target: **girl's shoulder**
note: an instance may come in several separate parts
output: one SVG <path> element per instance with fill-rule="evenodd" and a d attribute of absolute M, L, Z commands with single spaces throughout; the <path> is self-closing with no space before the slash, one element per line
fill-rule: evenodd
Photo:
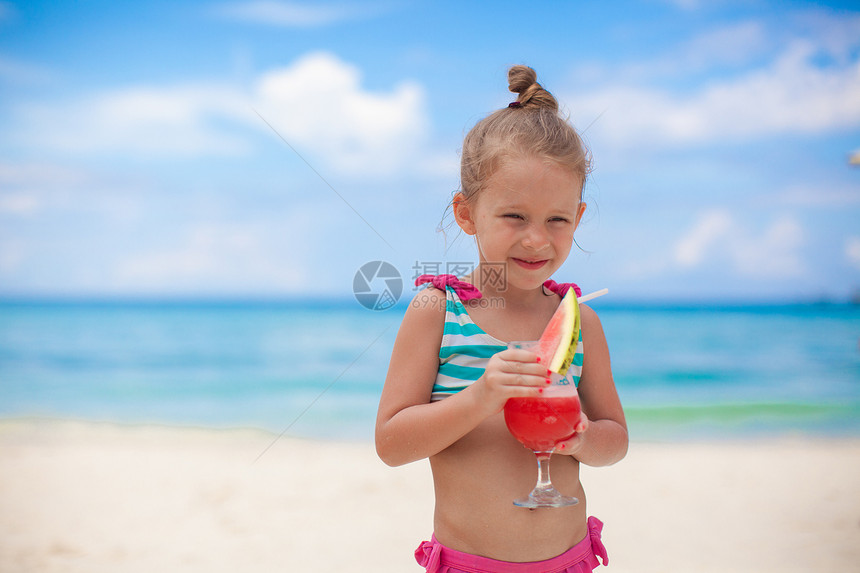
<path fill-rule="evenodd" d="M 438 354 L 444 330 L 447 303 L 445 293 L 433 288 L 425 288 L 416 293 L 406 310 L 399 327 L 394 349 L 394 354 L 401 354 L 405 352 L 413 362 L 416 357 L 426 355 L 438 360 Z"/>
<path fill-rule="evenodd" d="M 605 335 L 601 321 L 597 313 L 589 306 L 585 304 L 581 304 L 580 309 L 582 336 L 583 341 L 588 340 L 593 344 L 597 342 L 604 345 L 606 344 Z"/>
<path fill-rule="evenodd" d="M 408 312 L 416 313 L 422 315 L 429 314 L 434 315 L 440 313 L 444 315 L 447 304 L 447 291 L 443 288 L 442 290 L 432 287 L 427 287 L 419 290 L 415 295 L 409 305 Z"/>
<path fill-rule="evenodd" d="M 600 325 L 601 321 L 597 313 L 588 305 L 583 303 L 579 305 L 581 319 L 583 327 L 587 325 Z"/>
<path fill-rule="evenodd" d="M 460 279 L 453 275 L 445 274 L 441 275 L 420 275 L 415 282 L 415 286 L 427 285 L 417 292 L 410 305 L 410 312 L 424 317 L 429 315 L 430 319 L 434 319 L 439 315 L 445 316 L 448 310 L 463 306 L 468 301 L 481 298 L 481 292 L 470 283 Z M 461 308 L 461 312 L 466 313 L 465 308 Z"/>

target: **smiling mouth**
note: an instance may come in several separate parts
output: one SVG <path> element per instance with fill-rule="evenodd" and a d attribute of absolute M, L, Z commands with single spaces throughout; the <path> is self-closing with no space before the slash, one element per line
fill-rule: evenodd
<path fill-rule="evenodd" d="M 518 265 L 526 269 L 533 270 L 538 269 L 545 265 L 549 261 L 545 259 L 541 260 L 530 260 L 515 258 L 512 260 Z"/>

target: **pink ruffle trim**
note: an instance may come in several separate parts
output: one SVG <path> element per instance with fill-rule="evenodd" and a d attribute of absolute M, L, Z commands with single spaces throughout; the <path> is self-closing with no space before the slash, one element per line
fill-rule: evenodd
<path fill-rule="evenodd" d="M 577 297 L 582 297 L 582 292 L 580 287 L 574 283 L 557 283 L 551 279 L 544 282 L 543 285 L 546 289 L 551 291 L 563 297 L 571 287 L 573 288 Z"/>
<path fill-rule="evenodd" d="M 415 286 L 419 286 L 429 282 L 433 286 L 439 290 L 445 291 L 447 286 L 451 286 L 455 290 L 462 301 L 466 301 L 481 298 L 483 294 L 475 286 L 467 282 L 459 280 L 455 275 L 448 274 L 434 275 L 425 274 L 418 277 L 415 282 Z"/>
<path fill-rule="evenodd" d="M 443 291 L 449 286 L 455 290 L 462 301 L 466 301 L 481 298 L 483 293 L 473 285 L 459 279 L 454 275 L 449 274 L 433 275 L 425 274 L 419 276 L 415 281 L 416 286 L 429 283 L 436 288 Z M 544 282 L 543 285 L 546 289 L 563 297 L 571 287 L 579 298 L 582 294 L 580 287 L 574 283 L 558 283 L 551 279 Z"/>

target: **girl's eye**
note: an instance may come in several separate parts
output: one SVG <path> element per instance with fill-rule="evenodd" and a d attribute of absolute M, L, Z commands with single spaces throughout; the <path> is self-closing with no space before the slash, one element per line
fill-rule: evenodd
<path fill-rule="evenodd" d="M 512 219 L 523 220 L 524 218 L 522 215 L 514 213 L 508 213 L 503 216 L 503 217 Z"/>
<path fill-rule="evenodd" d="M 563 222 L 565 223 L 570 221 L 566 218 L 562 217 L 552 217 L 550 220 L 550 222 Z"/>

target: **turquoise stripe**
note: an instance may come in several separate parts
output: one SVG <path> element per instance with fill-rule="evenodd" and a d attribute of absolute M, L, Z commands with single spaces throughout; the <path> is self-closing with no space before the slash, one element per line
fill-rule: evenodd
<path fill-rule="evenodd" d="M 437 380 L 432 391 L 436 399 L 446 397 L 462 391 L 483 375 L 486 367 L 466 366 L 458 363 L 484 364 L 495 354 L 505 349 L 505 345 L 493 344 L 495 340 L 471 320 L 467 308 L 454 295 L 454 291 L 449 287 L 446 294 L 446 318 L 443 331 L 444 335 L 463 337 L 455 340 L 461 344 L 444 345 L 440 348 L 439 357 L 442 362 L 438 369 Z M 575 385 L 579 385 L 584 355 L 579 351 L 573 356 L 570 375 Z M 580 330 L 579 341 L 581 345 L 582 335 Z M 472 340 L 476 344 L 469 344 Z"/>
<path fill-rule="evenodd" d="M 454 322 L 445 322 L 443 334 L 462 335 L 467 336 L 487 334 L 482 329 L 473 323 L 461 324 Z"/>
<path fill-rule="evenodd" d="M 438 371 L 439 373 L 449 377 L 472 382 L 478 380 L 485 370 L 485 368 L 468 367 L 449 363 L 444 363 L 439 366 Z"/>
<path fill-rule="evenodd" d="M 479 358 L 489 358 L 506 348 L 505 346 L 495 345 L 454 345 L 441 347 L 439 354 L 440 359 L 445 359 L 457 354 Z"/>
<path fill-rule="evenodd" d="M 432 392 L 434 394 L 448 394 L 452 395 L 465 389 L 467 386 L 463 386 L 447 387 L 438 385 L 434 385 Z"/>

